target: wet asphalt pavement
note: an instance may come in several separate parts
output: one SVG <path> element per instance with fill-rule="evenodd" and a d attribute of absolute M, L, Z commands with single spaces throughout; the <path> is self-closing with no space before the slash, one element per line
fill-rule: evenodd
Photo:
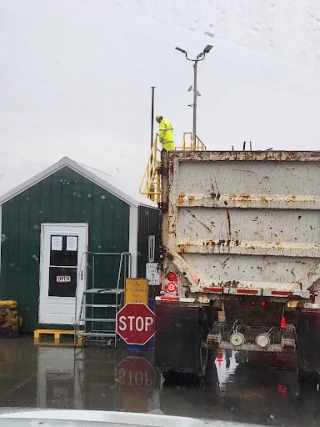
<path fill-rule="evenodd" d="M 152 366 L 153 352 L 129 353 L 123 349 L 112 350 L 101 347 L 77 349 L 75 353 L 73 347 L 35 346 L 31 337 L 23 337 L 11 340 L 0 340 L 0 407 L 28 407 L 140 412 L 151 412 L 175 415 L 243 422 L 257 423 L 274 426 L 320 426 L 320 395 L 315 384 L 307 384 L 302 388 L 297 385 L 294 358 L 282 355 L 263 357 L 259 355 L 239 353 L 218 353 L 217 359 L 209 365 L 206 377 L 201 383 L 190 384 L 184 381 L 166 382 Z M 281 365 L 287 366 L 286 370 Z"/>

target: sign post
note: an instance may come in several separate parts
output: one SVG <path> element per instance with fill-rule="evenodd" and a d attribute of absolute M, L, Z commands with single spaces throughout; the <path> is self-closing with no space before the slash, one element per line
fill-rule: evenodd
<path fill-rule="evenodd" d="M 155 335 L 155 313 L 145 304 L 134 303 L 125 305 L 117 314 L 116 319 L 116 330 L 118 335 L 129 345 L 144 345 Z"/>

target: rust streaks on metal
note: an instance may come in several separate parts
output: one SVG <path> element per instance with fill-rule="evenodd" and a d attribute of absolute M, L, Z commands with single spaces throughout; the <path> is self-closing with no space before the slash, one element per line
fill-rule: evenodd
<path fill-rule="evenodd" d="M 197 245 L 206 246 L 231 246 L 236 247 L 238 246 L 246 248 L 252 248 L 254 245 L 254 248 L 275 248 L 280 247 L 284 249 L 298 249 L 296 248 L 306 249 L 310 250 L 315 249 L 320 252 L 320 246 L 316 244 L 310 243 L 283 242 L 275 241 L 277 242 L 267 241 L 250 241 L 228 240 L 223 239 L 215 240 L 192 240 L 178 244 L 179 248 Z"/>
<path fill-rule="evenodd" d="M 184 199 L 186 195 L 185 193 L 180 193 L 178 196 L 178 203 L 183 203 Z"/>
<path fill-rule="evenodd" d="M 192 253 L 207 254 L 220 253 L 254 255 L 260 255 L 291 256 L 317 258 L 320 256 L 320 246 L 312 243 L 283 242 L 263 241 L 226 240 L 222 239 L 216 240 L 209 240 L 199 239 L 180 242 L 178 241 L 176 245 L 176 251 L 179 253 Z"/>
<path fill-rule="evenodd" d="M 297 208 L 316 210 L 320 209 L 320 196 L 298 195 L 285 195 L 255 194 L 222 194 L 212 193 L 206 194 L 190 194 L 180 193 L 177 199 L 177 207 L 189 207 L 226 208 L 226 206 L 233 208 L 274 208 L 299 209 Z"/>
<path fill-rule="evenodd" d="M 189 196 L 188 199 L 188 205 L 191 206 L 193 205 L 195 199 L 194 196 Z"/>
<path fill-rule="evenodd" d="M 215 193 L 214 191 L 212 192 L 210 193 L 212 194 L 210 194 L 213 200 L 214 199 L 219 200 L 221 196 L 222 195 L 218 192 L 219 193 Z"/>
<path fill-rule="evenodd" d="M 224 287 L 227 288 L 237 288 L 240 284 L 240 282 L 235 280 L 230 281 L 224 282 Z"/>
<path fill-rule="evenodd" d="M 305 276 L 301 277 L 297 280 L 292 283 L 299 284 L 305 281 L 306 279 L 309 284 L 310 287 L 312 284 L 317 282 L 318 274 L 319 274 L 318 272 L 320 269 L 320 264 L 317 264 L 313 266 L 313 268 L 308 271 Z"/>
<path fill-rule="evenodd" d="M 211 233 L 212 233 L 212 231 L 207 225 L 197 218 L 195 214 L 191 214 L 193 213 L 189 210 L 187 210 L 195 220 L 199 222 L 205 229 Z"/>
<path fill-rule="evenodd" d="M 229 210 L 227 208 L 226 212 L 227 216 L 228 228 L 228 235 L 230 242 L 232 238 L 231 236 L 232 236 L 231 222 Z"/>
<path fill-rule="evenodd" d="M 237 198 L 240 200 L 251 200 L 251 195 L 249 194 L 241 194 L 236 197 Z"/>
<path fill-rule="evenodd" d="M 300 151 L 183 151 L 175 152 L 173 151 L 168 153 L 168 157 L 172 160 L 177 158 L 180 161 L 268 161 L 291 162 L 318 162 L 320 157 L 320 151 L 310 151 L 306 152 Z"/>
<path fill-rule="evenodd" d="M 182 243 L 178 244 L 179 252 L 182 253 L 193 252 L 192 248 L 194 248 L 198 246 L 202 246 L 205 249 L 214 248 L 215 246 L 219 247 L 220 246 L 224 246 L 226 247 L 231 246 L 236 247 L 234 246 L 239 246 L 240 242 L 238 240 L 232 241 L 231 239 L 229 240 L 220 239 L 218 240 L 206 240 L 188 241 L 190 242 Z"/>

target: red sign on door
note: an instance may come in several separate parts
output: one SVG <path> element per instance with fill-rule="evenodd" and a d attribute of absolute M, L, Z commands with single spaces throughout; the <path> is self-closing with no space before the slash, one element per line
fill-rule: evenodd
<path fill-rule="evenodd" d="M 116 330 L 119 336 L 128 344 L 144 345 L 155 335 L 155 314 L 146 304 L 136 304 L 134 303 L 125 305 L 117 314 L 116 319 Z"/>

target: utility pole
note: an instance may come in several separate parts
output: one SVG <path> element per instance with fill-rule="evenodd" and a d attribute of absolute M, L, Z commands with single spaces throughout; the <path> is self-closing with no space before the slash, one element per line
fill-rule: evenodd
<path fill-rule="evenodd" d="M 151 150 L 152 150 L 154 138 L 154 98 L 155 86 L 151 86 L 151 90 L 152 94 L 151 99 Z"/>
<path fill-rule="evenodd" d="M 193 95 L 193 125 L 192 129 L 193 137 L 193 142 L 194 148 L 196 148 L 196 144 L 197 126 L 197 99 L 198 95 L 197 86 L 197 81 L 198 65 L 198 61 L 195 61 L 193 66 L 194 72 L 194 76 Z"/>
<path fill-rule="evenodd" d="M 151 151 L 150 158 L 150 174 L 149 179 L 153 190 L 151 191 L 154 191 L 154 186 L 152 182 L 153 172 L 154 172 L 153 167 L 154 156 L 153 155 L 154 132 L 154 98 L 155 86 L 151 86 L 151 130 L 150 147 Z M 150 198 L 153 200 L 151 196 Z"/>
<path fill-rule="evenodd" d="M 187 51 L 178 47 L 174 48 L 184 54 L 187 60 L 193 62 L 194 81 L 193 88 L 191 85 L 188 91 L 193 90 L 193 102 L 192 106 L 193 110 L 193 121 L 192 132 L 193 148 L 196 149 L 197 116 L 197 97 L 201 95 L 198 90 L 197 85 L 198 63 L 204 60 L 207 54 L 209 53 L 213 46 L 208 44 L 203 50 L 203 51 L 198 54 L 195 59 L 189 58 Z"/>

